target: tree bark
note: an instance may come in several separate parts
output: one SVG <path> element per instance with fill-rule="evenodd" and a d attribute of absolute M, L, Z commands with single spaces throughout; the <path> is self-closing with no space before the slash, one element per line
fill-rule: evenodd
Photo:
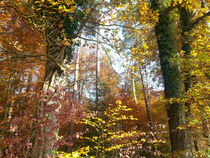
<path fill-rule="evenodd" d="M 193 19 L 193 13 L 188 10 L 185 6 L 184 6 L 180 8 L 180 21 L 182 32 L 182 49 L 184 52 L 185 61 L 186 60 L 188 60 L 193 57 L 191 57 L 191 50 L 192 50 L 191 46 L 192 40 L 190 37 L 191 36 L 187 34 L 189 31 L 193 29 L 193 26 L 194 28 L 192 17 Z M 185 65 L 186 67 L 184 70 L 185 77 L 184 80 L 184 84 L 185 92 L 188 92 L 193 85 L 192 80 L 192 76 L 190 75 L 190 71 L 188 67 L 187 69 L 187 65 Z M 195 137 L 191 136 L 191 141 L 193 145 L 194 143 L 194 149 L 195 151 L 199 151 L 199 141 L 197 137 Z M 189 120 L 190 119 L 191 113 L 191 107 L 190 103 L 186 102 L 185 105 L 187 110 L 186 112 L 186 116 Z M 204 137 L 209 133 L 208 130 L 204 130 L 206 129 L 204 126 L 203 131 L 204 131 L 203 133 Z M 202 7 L 206 6 L 205 5 L 204 1 L 202 1 L 201 4 Z M 202 120 L 202 125 L 205 125 L 204 120 Z"/>
<path fill-rule="evenodd" d="M 155 29 L 157 41 L 159 52 L 159 56 L 160 62 L 164 83 L 165 90 L 164 91 L 166 99 L 170 99 L 174 98 L 177 99 L 182 96 L 181 87 L 182 83 L 181 83 L 179 67 L 177 55 L 177 50 L 176 43 L 173 31 L 173 24 L 172 13 L 168 12 L 160 11 L 159 14 L 159 19 L 156 24 Z M 185 127 L 185 120 L 184 105 L 178 102 L 174 102 L 167 105 L 167 112 L 169 120 L 169 129 L 170 139 L 173 157 L 190 158 L 192 157 L 192 153 L 191 146 L 187 130 Z M 165 8 L 164 4 L 170 3 L 170 1 L 168 0 L 156 1 L 158 0 L 151 0 L 151 6 L 154 11 L 161 10 Z"/>
<path fill-rule="evenodd" d="M 184 53 L 186 60 L 190 58 L 191 46 L 191 41 L 189 35 L 186 34 L 188 31 L 192 23 L 192 14 L 188 11 L 187 10 L 185 7 L 181 7 L 180 10 L 180 18 L 182 33 L 182 49 L 184 52 Z M 186 92 L 192 87 L 192 83 L 190 75 L 189 70 L 185 70 L 185 81 L 184 79 L 185 92 Z"/>
<path fill-rule="evenodd" d="M 189 12 L 185 7 L 181 7 L 180 10 L 180 21 L 181 27 L 182 33 L 181 31 L 182 41 L 182 51 L 184 51 L 184 57 L 186 61 L 190 59 L 191 45 L 191 40 L 189 36 L 187 33 L 191 26 L 192 22 L 192 13 Z M 184 65 L 184 71 L 183 69 L 184 77 L 184 86 L 185 94 L 192 86 L 192 79 L 189 71 L 190 71 L 188 67 L 187 69 L 187 65 Z M 191 114 L 191 107 L 190 103 L 186 102 L 185 105 L 186 109 L 185 116 L 186 114 L 186 118 L 187 122 L 190 118 Z M 191 133 L 189 131 L 189 137 L 192 145 L 193 144 L 194 144 L 194 148 L 197 152 L 198 148 L 198 143 L 196 138 L 194 137 L 190 137 Z"/>
<path fill-rule="evenodd" d="M 48 59 L 46 63 L 45 71 L 45 75 L 42 87 L 43 92 L 44 91 L 48 91 L 55 92 L 56 85 L 57 86 L 62 86 L 63 65 L 64 65 L 66 58 L 66 46 L 61 41 L 57 41 L 58 37 L 62 40 L 63 36 L 62 30 L 60 30 L 58 24 L 51 24 L 52 26 L 46 29 L 45 35 L 46 47 L 46 51 L 49 58 Z M 56 142 L 58 133 L 58 129 L 56 128 L 57 124 L 57 120 L 55 116 L 52 114 L 54 111 L 49 112 L 46 114 L 43 109 L 47 106 L 51 106 L 52 102 L 45 102 L 41 101 L 40 103 L 40 107 L 37 107 L 37 117 L 38 121 L 44 121 L 40 119 L 46 118 L 49 123 L 47 124 L 43 124 L 41 128 L 39 129 L 35 129 L 34 132 L 32 155 L 33 158 L 38 158 L 53 157 L 55 153 L 54 143 Z"/>

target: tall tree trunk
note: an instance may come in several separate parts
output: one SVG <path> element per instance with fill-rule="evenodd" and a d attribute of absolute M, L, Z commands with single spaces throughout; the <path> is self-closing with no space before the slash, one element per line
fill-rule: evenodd
<path fill-rule="evenodd" d="M 192 23 L 192 13 L 189 12 L 185 7 L 181 7 L 180 10 L 180 18 L 182 33 L 182 49 L 184 52 L 184 54 L 187 61 L 190 57 L 191 47 L 191 41 L 189 35 L 186 34 L 188 31 Z M 184 85 L 185 87 L 185 92 L 186 92 L 192 87 L 192 83 L 190 74 L 188 69 L 187 69 L 184 71 L 185 75 Z M 190 107 L 188 107 L 189 109 L 190 112 Z"/>
<path fill-rule="evenodd" d="M 157 41 L 159 52 L 159 56 L 160 62 L 164 83 L 165 91 L 164 89 L 166 99 L 177 98 L 177 99 L 182 96 L 181 87 L 181 82 L 178 62 L 177 57 L 177 52 L 176 43 L 173 31 L 173 23 L 172 14 L 169 12 L 160 11 L 167 7 L 167 2 L 169 5 L 170 1 L 168 0 L 163 0 L 159 1 L 155 0 L 151 0 L 151 6 L 153 10 L 160 10 L 159 15 L 159 19 L 155 27 Z M 190 158 L 192 157 L 192 153 L 191 146 L 187 130 L 185 127 L 185 120 L 184 105 L 178 102 L 177 102 L 167 104 L 167 111 L 169 119 L 169 129 L 170 139 L 173 157 Z"/>
<path fill-rule="evenodd" d="M 193 19 L 193 13 L 189 11 L 186 7 L 187 6 L 184 6 L 180 8 L 180 21 L 182 32 L 182 49 L 184 52 L 185 61 L 186 60 L 188 60 L 193 57 L 191 57 L 191 50 L 192 50 L 191 46 L 192 40 L 189 35 L 188 32 L 193 29 L 193 22 L 192 17 Z M 186 67 L 184 71 L 185 76 L 184 80 L 184 84 L 185 92 L 188 92 L 191 87 L 192 89 L 193 84 L 192 82 L 192 78 L 190 74 L 189 68 Z M 194 150 L 197 151 L 199 150 L 199 144 L 198 136 L 195 137 L 191 136 L 191 141 L 194 145 Z M 186 103 L 185 103 L 187 111 L 186 112 L 186 117 L 190 119 L 191 113 L 191 106 L 188 102 Z M 203 134 L 205 138 L 206 134 L 208 135 L 209 131 L 208 133 L 209 130 L 205 130 L 206 128 L 205 126 L 203 129 Z M 201 6 L 204 7 L 205 5 L 204 1 L 201 1 Z M 205 125 L 205 120 L 202 120 L 202 124 Z M 185 66 L 187 66 L 186 64 Z"/>
<path fill-rule="evenodd" d="M 180 10 L 180 20 L 182 32 L 181 31 L 182 41 L 182 51 L 184 51 L 184 56 L 186 61 L 190 59 L 191 45 L 191 40 L 188 34 L 187 34 L 189 29 L 190 29 L 192 22 L 192 13 L 189 12 L 185 7 L 181 7 Z M 188 69 L 186 64 L 185 66 L 186 66 L 183 71 L 184 75 L 184 84 L 185 94 L 192 86 L 192 81 L 189 68 Z M 192 137 L 190 131 L 189 133 L 189 137 L 192 145 L 193 144 L 194 144 L 194 148 L 197 152 L 199 149 L 197 139 L 196 137 Z M 186 102 L 185 104 L 186 108 L 186 118 L 187 122 L 190 118 L 191 114 L 191 107 L 190 103 Z"/>
<path fill-rule="evenodd" d="M 61 86 L 62 84 L 63 65 L 64 65 L 66 57 L 66 46 L 61 41 L 57 41 L 58 37 L 62 40 L 63 36 L 62 30 L 60 30 L 58 24 L 51 24 L 52 26 L 46 29 L 45 37 L 46 41 L 46 50 L 48 57 L 48 59 L 46 63 L 45 71 L 45 75 L 42 87 L 43 92 L 44 91 L 50 91 L 55 92 L 55 87 L 57 86 Z M 55 152 L 54 143 L 55 143 L 57 139 L 58 129 L 56 128 L 57 124 L 57 121 L 54 115 L 52 113 L 55 111 L 48 112 L 46 115 L 44 111 L 43 111 L 46 106 L 51 106 L 51 102 L 45 103 L 47 102 L 40 102 L 40 107 L 38 107 L 37 114 L 37 119 L 41 121 L 43 117 L 47 118 L 48 124 L 44 124 L 40 129 L 35 129 L 34 134 L 33 148 L 32 157 L 34 158 L 38 158 L 53 157 Z"/>

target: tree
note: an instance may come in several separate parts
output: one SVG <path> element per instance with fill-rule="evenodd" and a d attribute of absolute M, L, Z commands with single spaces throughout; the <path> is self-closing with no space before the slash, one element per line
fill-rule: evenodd
<path fill-rule="evenodd" d="M 112 151 L 117 151 L 121 148 L 132 145 L 136 144 L 136 139 L 135 135 L 139 134 L 141 134 L 136 131 L 130 130 L 128 129 L 127 128 L 125 132 L 123 129 L 119 128 L 121 120 L 122 121 L 126 121 L 131 122 L 137 120 L 131 115 L 125 115 L 124 113 L 131 110 L 131 109 L 124 106 L 120 100 L 117 100 L 115 104 L 116 105 L 108 105 L 105 110 L 100 112 L 100 114 L 89 114 L 89 116 L 81 121 L 85 124 L 88 125 L 88 128 L 91 133 L 85 134 L 87 135 L 81 138 L 84 139 L 88 141 L 88 145 L 90 145 L 90 155 L 88 156 L 96 156 L 100 158 L 102 158 L 108 156 L 118 156 L 119 152 L 114 152 Z M 143 140 L 141 143 L 144 142 Z"/>
<path fill-rule="evenodd" d="M 44 34 L 46 54 L 49 60 L 46 63 L 44 80 L 43 81 L 43 91 L 55 91 L 56 86 L 62 85 L 62 76 L 64 72 L 64 65 L 67 59 L 67 56 L 71 57 L 72 38 L 75 38 L 75 33 L 68 35 L 69 27 L 73 27 L 70 29 L 76 30 L 78 26 L 71 25 L 72 21 L 70 19 L 75 11 L 76 7 L 74 1 L 60 2 L 54 3 L 50 1 L 34 1 L 34 6 L 37 11 L 36 14 L 37 17 L 41 17 L 45 14 L 45 18 L 42 19 Z M 50 122 L 48 126 L 41 128 L 41 132 L 35 132 L 36 134 L 33 144 L 33 157 L 41 157 L 52 156 L 54 153 L 53 145 L 57 138 L 56 137 L 58 129 L 54 128 L 57 121 L 53 114 L 49 113 L 48 115 L 48 119 Z M 47 106 L 51 106 L 52 103 L 48 103 L 40 102 L 42 109 L 37 113 L 38 117 L 43 117 L 43 109 Z M 42 137 L 47 134 L 49 137 Z M 65 34 L 63 33 L 63 29 L 67 33 Z M 65 26 L 69 24 L 71 26 Z M 37 135 L 39 133 L 42 135 Z M 38 139 L 41 138 L 41 140 Z"/>
<path fill-rule="evenodd" d="M 192 75 L 192 72 L 196 70 L 191 68 L 194 66 L 191 64 L 187 65 L 187 63 L 195 57 L 195 51 L 196 53 L 198 48 L 197 48 L 193 46 L 197 43 L 200 43 L 200 48 L 203 47 L 204 41 L 200 42 L 198 41 L 196 37 L 194 37 L 192 32 L 197 32 L 197 34 L 201 35 L 199 36 L 204 35 L 203 39 L 205 40 L 205 31 L 201 33 L 200 31 L 199 33 L 197 26 L 204 28 L 206 27 L 206 23 L 205 19 L 210 15 L 208 8 L 209 7 L 205 5 L 206 1 L 196 2 L 188 4 L 184 3 L 183 5 L 179 7 L 180 17 L 182 44 L 182 50 L 184 55 L 183 60 L 182 66 L 184 79 L 184 86 L 186 95 L 188 96 L 191 90 L 193 91 L 193 90 L 197 85 L 195 84 L 199 84 L 202 82 L 197 81 L 196 76 L 197 75 Z M 188 120 L 188 124 L 193 120 L 194 120 L 191 115 L 195 112 L 191 110 L 194 108 L 193 107 L 193 103 L 189 102 L 191 101 L 186 101 L 185 103 L 187 111 L 186 114 Z M 195 135 L 192 129 L 191 131 L 191 142 L 194 146 L 194 150 L 197 152 L 201 149 L 198 138 L 200 136 L 193 136 Z M 205 50 L 204 48 L 201 54 L 205 54 Z M 203 73 L 202 68 L 200 68 L 200 72 Z M 207 67 L 204 63 L 202 67 Z M 204 80 L 206 80 L 204 76 L 206 75 L 202 75 Z M 197 10 L 196 11 L 193 7 L 197 8 Z M 202 60 L 198 59 L 199 63 Z M 201 81 L 201 75 L 200 77 L 200 81 Z M 203 146 L 202 148 L 205 150 Z M 202 140 L 201 136 L 200 139 Z"/>
<path fill-rule="evenodd" d="M 185 108 L 184 104 L 178 101 L 183 97 L 182 84 L 182 73 L 180 69 L 181 66 L 179 62 L 180 58 L 178 54 L 179 52 L 177 44 L 177 36 L 175 34 L 177 27 L 177 22 L 174 15 L 176 14 L 176 8 L 184 4 L 184 2 L 180 2 L 170 1 L 164 0 L 166 1 L 150 1 L 150 8 L 146 1 L 138 1 L 132 2 L 137 5 L 132 7 L 132 3 L 128 1 L 131 5 L 127 6 L 123 4 L 118 4 L 119 8 L 122 8 L 127 11 L 126 14 L 123 11 L 119 13 L 120 17 L 118 19 L 126 24 L 126 28 L 127 26 L 131 31 L 129 32 L 139 33 L 139 36 L 142 36 L 142 41 L 141 48 L 136 46 L 138 41 L 134 44 L 133 52 L 131 52 L 133 56 L 136 60 L 141 62 L 141 56 L 146 57 L 143 53 L 146 53 L 146 50 L 149 50 L 148 45 L 143 43 L 147 40 L 145 40 L 145 36 L 140 31 L 149 30 L 154 26 L 157 41 L 160 63 L 162 71 L 163 77 L 164 82 L 165 94 L 166 99 L 171 99 L 176 100 L 167 105 L 169 121 L 169 128 L 171 140 L 172 152 L 185 155 L 184 151 L 186 150 L 186 155 L 192 156 L 191 149 L 191 145 L 189 139 L 186 123 L 185 112 Z M 135 27 L 130 29 L 133 25 L 137 25 L 135 20 L 139 20 L 140 26 L 138 24 L 135 31 Z M 137 14 L 140 16 L 137 18 L 130 18 L 132 14 Z M 151 16 L 144 16 L 145 12 L 146 13 Z M 139 53 L 142 49 L 145 52 Z M 138 7 L 142 5 L 144 6 L 142 8 Z M 131 38 L 137 35 L 132 35 Z M 137 13 L 134 11 L 138 11 Z M 140 56 L 139 58 L 136 56 Z M 177 137 L 182 136 L 179 138 Z"/>
<path fill-rule="evenodd" d="M 151 0 L 151 8 L 155 11 L 159 10 L 159 18 L 155 28 L 156 35 L 159 52 L 160 63 L 162 71 L 165 91 L 164 89 L 166 99 L 177 98 L 182 97 L 180 72 L 178 63 L 176 43 L 173 26 L 173 20 L 172 13 L 166 9 L 170 5 L 170 1 L 164 0 L 166 1 L 157 1 Z M 184 105 L 178 102 L 176 102 L 167 105 L 167 109 L 169 120 L 169 131 L 171 143 L 172 151 L 175 155 L 179 155 L 180 157 L 184 157 L 188 158 L 192 157 L 192 148 L 190 143 L 187 129 L 185 128 L 186 122 L 185 118 Z"/>
<path fill-rule="evenodd" d="M 24 41 L 24 46 L 28 46 L 28 50 L 24 49 L 20 49 L 23 45 L 19 44 L 19 48 L 12 50 L 4 45 L 3 46 L 4 52 L 9 52 L 12 56 L 6 56 L 5 59 L 6 60 L 14 59 L 16 57 L 21 58 L 33 58 L 38 59 L 43 57 L 46 62 L 45 71 L 41 88 L 44 92 L 49 91 L 55 91 L 55 87 L 59 85 L 60 86 L 62 82 L 62 77 L 65 70 L 64 65 L 68 59 L 71 59 L 73 46 L 73 39 L 77 37 L 83 27 L 83 23 L 79 28 L 79 21 L 83 20 L 83 14 L 81 8 L 83 1 L 64 1 L 55 2 L 53 1 L 22 1 L 18 2 L 12 0 L 3 2 L 2 3 L 4 7 L 2 12 L 9 16 L 8 17 L 18 17 L 22 20 L 25 25 L 23 26 L 17 25 L 19 28 L 13 32 L 7 32 L 9 24 L 9 20 L 4 23 L 2 28 L 5 28 L 6 31 L 1 33 L 6 34 L 6 35 L 15 33 L 20 30 L 31 29 L 31 31 L 35 30 L 39 32 L 42 40 L 39 44 L 43 46 L 43 54 L 39 55 L 33 54 L 29 54 L 31 47 L 28 45 L 32 44 L 26 40 L 28 43 Z M 50 122 L 47 126 L 43 126 L 40 130 L 36 128 L 33 132 L 33 143 L 33 157 L 41 157 L 49 155 L 52 155 L 52 147 L 57 138 L 55 138 L 58 129 L 54 129 L 54 124 L 58 124 L 56 118 L 49 112 L 48 114 L 44 114 L 44 109 L 53 104 L 53 102 L 49 103 L 43 102 L 41 100 L 40 105 L 43 108 L 37 107 L 37 119 L 41 119 L 43 116 L 47 115 Z M 33 49 L 34 52 L 39 51 L 39 47 Z M 49 136 L 45 138 L 44 137 L 47 133 Z M 34 60 L 31 62 L 36 62 L 39 60 Z M 30 25 L 30 28 L 27 26 Z M 15 41 L 9 42 L 11 43 Z"/>

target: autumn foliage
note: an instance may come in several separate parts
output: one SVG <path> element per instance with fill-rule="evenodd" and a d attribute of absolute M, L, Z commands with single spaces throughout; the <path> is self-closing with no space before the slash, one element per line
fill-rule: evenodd
<path fill-rule="evenodd" d="M 88 157 L 93 158 L 117 157 L 122 158 L 136 158 L 140 157 L 151 158 L 167 157 L 180 158 L 204 158 L 209 156 L 209 118 L 210 114 L 209 101 L 209 71 L 209 27 L 210 3 L 206 0 L 115 0 L 111 1 L 101 0 L 2 0 L 0 10 L 0 157 L 5 158 L 74 158 Z"/>

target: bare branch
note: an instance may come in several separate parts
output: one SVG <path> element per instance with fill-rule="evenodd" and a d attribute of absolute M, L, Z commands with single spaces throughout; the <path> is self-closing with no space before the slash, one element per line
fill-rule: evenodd
<path fill-rule="evenodd" d="M 189 31 L 196 27 L 203 19 L 204 21 L 204 17 L 205 18 L 208 16 L 210 16 L 210 11 L 207 12 L 207 13 L 200 17 L 195 20 L 188 29 L 187 31 Z"/>
<path fill-rule="evenodd" d="M 33 55 L 35 54 L 27 54 L 20 52 L 19 52 L 16 50 L 4 50 L 4 49 L 0 51 L 9 53 L 13 54 L 9 56 L 4 58 L 0 59 L 0 62 L 3 62 L 7 60 L 13 60 L 13 59 L 15 60 L 20 59 L 18 60 L 22 59 L 35 58 L 39 58 L 46 57 L 46 59 L 39 59 L 39 61 L 52 61 L 62 70 L 64 70 L 64 68 L 61 64 L 60 65 L 57 61 L 53 56 L 45 54 Z"/>

